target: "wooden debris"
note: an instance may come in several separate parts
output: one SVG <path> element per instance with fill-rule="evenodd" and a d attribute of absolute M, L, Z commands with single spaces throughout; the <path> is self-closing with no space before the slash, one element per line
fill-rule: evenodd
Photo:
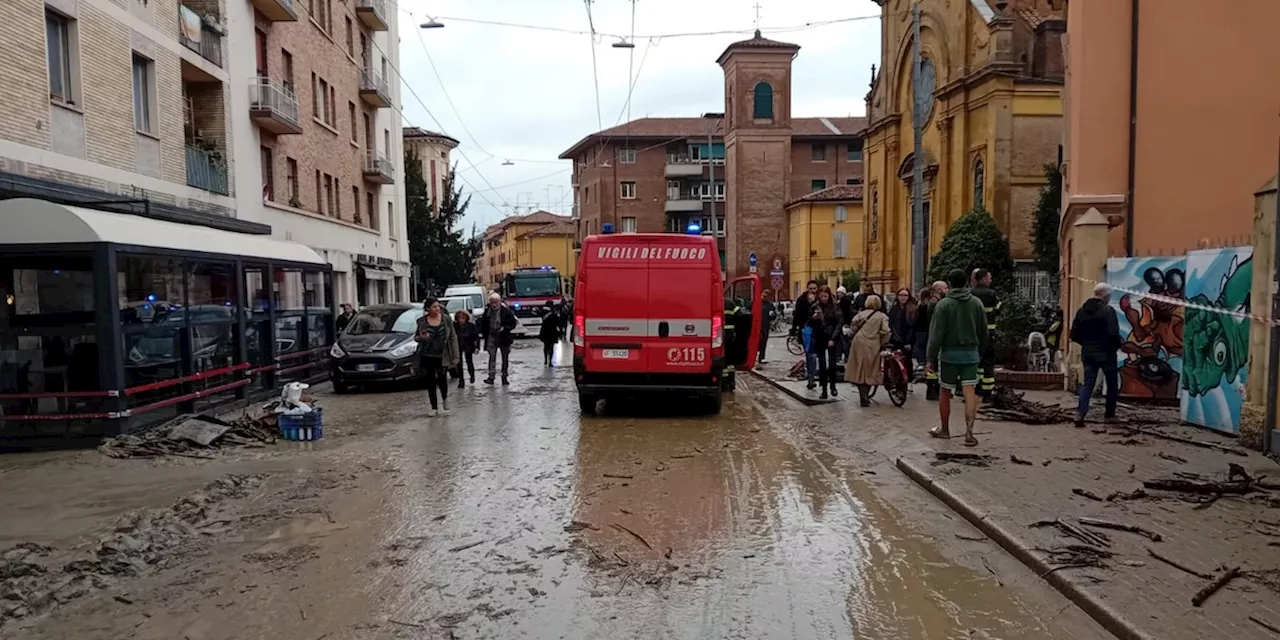
<path fill-rule="evenodd" d="M 1211 579 L 1213 575 L 1198 571 L 1169 557 L 1163 555 L 1148 546 L 1146 550 L 1149 556 L 1182 571 L 1203 579 Z"/>
<path fill-rule="evenodd" d="M 611 526 L 616 529 L 629 534 L 644 545 L 647 549 L 653 550 L 653 548 L 647 540 L 632 530 L 618 523 L 612 523 Z"/>
<path fill-rule="evenodd" d="M 1249 457 L 1249 451 L 1235 447 L 1164 433 L 1157 431 L 1138 429 L 1140 433 L 1154 437 L 1199 447 L 1213 449 L 1244 457 Z"/>
<path fill-rule="evenodd" d="M 1104 501 L 1104 499 L 1096 494 L 1086 489 L 1078 488 L 1073 488 L 1072 493 L 1076 495 L 1100 502 Z"/>
<path fill-rule="evenodd" d="M 607 478 L 616 479 L 634 479 L 633 475 L 620 474 L 608 473 L 603 473 L 603 477 Z"/>
<path fill-rule="evenodd" d="M 1187 464 L 1187 459 L 1167 453 L 1163 451 L 1156 452 L 1157 457 L 1174 462 L 1181 464 Z"/>
<path fill-rule="evenodd" d="M 1158 478 L 1142 482 L 1146 489 L 1199 494 L 1246 494 L 1253 490 L 1252 484 L 1248 482 L 1236 481 L 1227 482 L 1211 481 L 1202 481 L 1172 478 Z"/>
<path fill-rule="evenodd" d="M 1150 496 L 1142 489 L 1140 488 L 1130 492 L 1116 491 L 1108 495 L 1105 500 L 1111 502 L 1121 500 L 1131 500 L 1144 499 Z"/>
<path fill-rule="evenodd" d="M 988 467 L 993 460 L 994 462 L 994 457 L 986 455 L 969 453 L 935 452 L 934 466 L 951 462 L 978 467 Z"/>
<path fill-rule="evenodd" d="M 1134 473 L 1136 469 L 1136 464 L 1131 464 L 1129 467 L 1127 472 L 1130 474 Z"/>
<path fill-rule="evenodd" d="M 1193 606 L 1200 607 L 1206 600 L 1240 574 L 1240 567 L 1236 566 L 1227 570 L 1207 585 L 1194 595 L 1191 601 Z"/>
<path fill-rule="evenodd" d="M 459 552 L 473 548 L 482 544 L 486 541 L 482 539 L 477 541 L 455 547 L 449 549 L 448 551 L 453 552 Z"/>
<path fill-rule="evenodd" d="M 1020 458 L 1015 454 L 1010 454 L 1010 461 L 1015 464 L 1027 466 L 1031 466 L 1034 464 L 1027 460 Z"/>
<path fill-rule="evenodd" d="M 1034 527 L 1053 526 L 1057 528 L 1064 534 L 1077 539 L 1086 544 L 1095 547 L 1111 547 L 1109 536 L 1100 532 L 1090 531 L 1060 519 L 1053 519 L 1035 522 L 1028 526 Z"/>
<path fill-rule="evenodd" d="M 1150 530 L 1142 526 L 1087 517 L 1082 517 L 1078 519 L 1082 525 L 1093 527 L 1130 532 L 1145 536 L 1154 542 L 1159 542 L 1163 539 L 1161 534 Z"/>
<path fill-rule="evenodd" d="M 980 412 L 983 417 L 988 418 L 1034 425 L 1064 424 L 1074 421 L 1074 412 L 1063 407 L 1025 400 L 1023 395 L 1003 386 L 998 386 L 992 395 L 990 403 L 981 407 Z"/>
<path fill-rule="evenodd" d="M 99 446 L 99 451 L 108 457 L 123 458 L 172 456 L 196 458 L 211 458 L 217 449 L 229 446 L 258 446 L 276 443 L 278 436 L 274 414 L 268 414 L 256 419 L 247 413 L 230 422 L 205 414 L 183 414 L 139 433 L 123 434 L 109 439 Z M 206 444 L 194 441 L 186 434 L 191 432 L 191 428 L 183 427 L 188 424 L 207 424 L 216 430 Z"/>
<path fill-rule="evenodd" d="M 961 540 L 972 541 L 987 541 L 988 538 L 981 536 L 968 536 L 964 534 L 958 533 L 952 534 L 957 538 Z"/>
<path fill-rule="evenodd" d="M 1258 625 L 1280 636 L 1280 628 L 1273 624 L 1267 622 L 1251 614 L 1248 619 Z"/>

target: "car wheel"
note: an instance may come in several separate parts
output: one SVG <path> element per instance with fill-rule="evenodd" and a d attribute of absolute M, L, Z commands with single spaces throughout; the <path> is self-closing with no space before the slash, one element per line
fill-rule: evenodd
<path fill-rule="evenodd" d="M 350 384 L 337 380 L 333 380 L 332 383 L 333 393 L 340 395 L 350 393 L 352 388 Z"/>
<path fill-rule="evenodd" d="M 579 398 L 580 410 L 583 415 L 594 415 L 598 403 L 598 399 L 595 395 L 579 392 Z"/>
<path fill-rule="evenodd" d="M 708 414 L 713 415 L 718 415 L 721 413 L 723 405 L 723 394 L 719 393 L 714 393 L 707 397 L 705 401 Z"/>

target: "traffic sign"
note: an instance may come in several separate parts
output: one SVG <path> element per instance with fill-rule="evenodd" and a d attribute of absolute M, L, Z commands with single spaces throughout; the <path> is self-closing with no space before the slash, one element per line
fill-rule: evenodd
<path fill-rule="evenodd" d="M 771 285 L 774 290 L 780 290 L 784 289 L 785 283 L 781 275 L 774 275 L 771 279 Z"/>
<path fill-rule="evenodd" d="M 749 273 L 755 274 L 758 270 L 757 266 L 753 264 L 754 265 L 749 265 Z"/>
<path fill-rule="evenodd" d="M 780 269 L 775 269 L 770 272 L 770 276 L 771 275 L 775 277 L 779 277 L 779 278 L 785 275 L 784 271 Z"/>
<path fill-rule="evenodd" d="M 754 267 L 756 267 L 758 263 L 758 258 L 756 253 L 753 252 L 749 254 L 748 263 L 752 267 L 754 273 Z"/>

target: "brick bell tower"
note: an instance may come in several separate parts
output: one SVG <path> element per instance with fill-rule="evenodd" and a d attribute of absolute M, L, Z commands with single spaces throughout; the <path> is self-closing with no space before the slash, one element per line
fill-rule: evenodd
<path fill-rule="evenodd" d="M 774 257 L 781 257 L 783 268 L 788 268 L 788 227 L 785 210 L 788 197 L 791 157 L 791 79 L 792 61 L 801 47 L 764 38 L 758 30 L 751 39 L 731 44 L 717 60 L 725 75 L 726 215 L 726 270 L 730 278 L 749 274 L 749 255 L 757 253 L 759 274 L 765 289 L 769 288 Z"/>

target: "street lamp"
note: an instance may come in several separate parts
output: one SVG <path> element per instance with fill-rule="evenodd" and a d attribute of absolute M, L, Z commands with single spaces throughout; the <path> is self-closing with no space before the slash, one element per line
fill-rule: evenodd
<path fill-rule="evenodd" d="M 635 47 L 634 43 L 626 40 L 625 38 L 620 38 L 618 42 L 613 43 L 611 46 L 618 49 L 634 49 Z"/>
<path fill-rule="evenodd" d="M 511 166 L 515 164 L 514 162 L 513 162 L 509 159 L 504 159 L 503 163 L 502 161 L 502 166 Z"/>
<path fill-rule="evenodd" d="M 426 29 L 436 29 L 443 28 L 445 25 L 433 18 L 428 17 L 428 21 L 421 24 L 419 28 Z"/>

